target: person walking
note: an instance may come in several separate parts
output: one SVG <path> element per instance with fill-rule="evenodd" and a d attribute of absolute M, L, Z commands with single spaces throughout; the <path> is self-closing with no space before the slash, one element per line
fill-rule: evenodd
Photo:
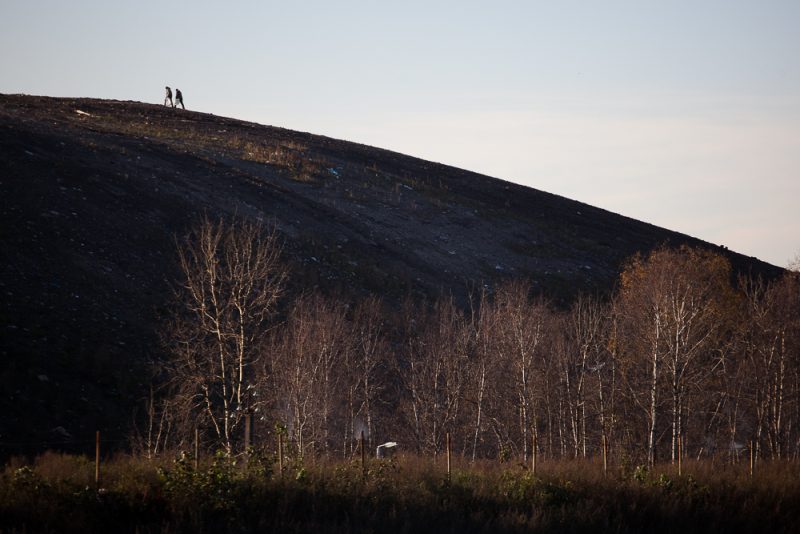
<path fill-rule="evenodd" d="M 182 94 L 180 90 L 176 88 L 175 93 L 175 105 L 172 107 L 177 107 L 177 104 L 178 105 L 182 106 L 180 107 L 185 110 L 185 107 L 183 102 L 183 98 Z"/>
<path fill-rule="evenodd" d="M 168 85 L 166 88 L 166 94 L 164 102 L 164 106 L 168 105 L 168 101 L 171 107 L 175 107 L 173 100 L 171 88 Z"/>

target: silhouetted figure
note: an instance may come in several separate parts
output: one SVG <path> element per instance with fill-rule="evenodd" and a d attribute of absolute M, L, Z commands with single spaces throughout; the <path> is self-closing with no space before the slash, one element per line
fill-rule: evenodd
<path fill-rule="evenodd" d="M 182 106 L 180 107 L 185 110 L 185 106 L 184 106 L 182 94 L 180 90 L 176 88 L 175 93 L 175 103 L 174 107 L 178 107 L 176 106 L 178 105 Z"/>
<path fill-rule="evenodd" d="M 175 107 L 175 105 L 173 102 L 172 92 L 170 87 L 168 85 L 166 88 L 166 94 L 164 102 L 164 106 L 168 105 L 168 101 L 171 107 Z"/>

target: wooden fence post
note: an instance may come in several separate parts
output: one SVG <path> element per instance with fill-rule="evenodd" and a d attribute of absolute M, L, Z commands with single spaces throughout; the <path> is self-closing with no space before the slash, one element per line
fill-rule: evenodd
<path fill-rule="evenodd" d="M 450 434 L 448 431 L 446 434 L 446 455 L 447 479 L 450 483 L 451 475 L 451 449 Z"/>
<path fill-rule="evenodd" d="M 362 429 L 360 436 L 361 461 L 362 472 L 362 476 L 366 479 L 367 474 L 366 463 L 366 458 L 365 439 L 364 432 Z"/>
<path fill-rule="evenodd" d="M 283 455 L 283 434 L 279 432 L 278 437 L 278 456 L 279 472 L 282 479 L 283 473 L 283 466 L 284 462 Z"/>
<path fill-rule="evenodd" d="M 603 464 L 603 468 L 604 476 L 607 476 L 608 468 L 608 442 L 607 437 L 604 433 L 602 436 L 602 446 Z"/>
<path fill-rule="evenodd" d="M 95 485 L 98 490 L 100 486 L 100 430 L 96 431 L 95 450 Z"/>

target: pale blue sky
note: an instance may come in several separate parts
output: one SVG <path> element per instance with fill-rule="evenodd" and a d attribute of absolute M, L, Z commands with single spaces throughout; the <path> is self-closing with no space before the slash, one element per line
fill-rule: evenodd
<path fill-rule="evenodd" d="M 162 102 L 164 84 L 182 89 L 188 108 L 366 143 L 488 174 L 568 197 L 704 239 L 784 267 L 800 250 L 800 0 L 722 1 L 550 1 L 260 2 L 239 1 L 151 2 L 0 0 L 0 92 L 63 96 L 80 96 Z"/>

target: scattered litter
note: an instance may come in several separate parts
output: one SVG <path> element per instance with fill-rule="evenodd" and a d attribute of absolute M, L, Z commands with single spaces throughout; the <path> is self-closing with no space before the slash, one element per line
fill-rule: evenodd
<path fill-rule="evenodd" d="M 329 168 L 328 171 L 333 175 L 337 177 L 339 177 L 339 173 L 337 169 L 333 168 Z"/>
<path fill-rule="evenodd" d="M 80 115 L 91 117 L 92 116 L 91 114 L 78 109 L 76 109 L 75 112 Z"/>

